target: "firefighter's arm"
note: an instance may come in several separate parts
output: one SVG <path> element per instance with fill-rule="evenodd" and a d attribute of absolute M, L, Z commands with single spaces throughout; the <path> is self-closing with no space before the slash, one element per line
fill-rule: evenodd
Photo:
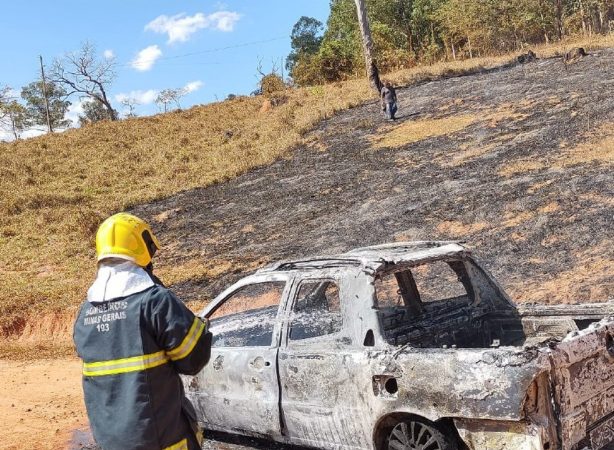
<path fill-rule="evenodd" d="M 164 289 L 163 294 L 152 306 L 152 326 L 158 343 L 165 351 L 167 356 L 180 374 L 193 375 L 197 373 L 206 365 L 210 358 L 212 337 L 208 329 L 208 321 L 195 316 L 176 296 L 169 291 Z"/>

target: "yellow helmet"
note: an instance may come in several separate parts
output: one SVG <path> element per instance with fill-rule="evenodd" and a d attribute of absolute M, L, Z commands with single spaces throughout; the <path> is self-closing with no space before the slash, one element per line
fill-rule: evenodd
<path fill-rule="evenodd" d="M 150 262 L 155 252 L 160 248 L 158 240 L 154 235 L 149 225 L 141 219 L 133 215 L 126 213 L 118 213 L 106 219 L 100 226 L 97 232 L 96 239 L 96 248 L 98 261 L 107 258 L 116 258 L 125 259 L 133 262 L 142 267 L 146 267 Z"/>

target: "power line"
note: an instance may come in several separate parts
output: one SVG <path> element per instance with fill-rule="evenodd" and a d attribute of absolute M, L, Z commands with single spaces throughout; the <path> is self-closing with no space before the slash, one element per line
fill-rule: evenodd
<path fill-rule="evenodd" d="M 160 61 L 177 59 L 182 58 L 199 55 L 211 53 L 219 52 L 232 49 L 240 48 L 266 43 L 277 41 L 288 38 L 288 36 L 280 36 L 264 40 L 247 42 L 228 46 L 211 49 L 209 49 L 193 52 L 178 55 L 155 58 L 152 58 L 148 60 L 143 60 L 140 62 L 145 63 L 154 61 L 156 62 Z M 118 64 L 117 67 L 125 67 L 132 66 L 133 62 Z"/>
<path fill-rule="evenodd" d="M 46 86 L 46 80 L 45 75 L 42 55 L 39 55 L 41 75 L 42 86 L 42 90 L 45 102 L 46 118 L 48 130 L 49 133 L 52 133 L 53 131 L 51 124 L 50 115 L 49 104 Z"/>

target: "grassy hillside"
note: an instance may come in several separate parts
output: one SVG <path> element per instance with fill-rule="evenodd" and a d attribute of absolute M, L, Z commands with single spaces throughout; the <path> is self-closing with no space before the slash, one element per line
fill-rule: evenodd
<path fill-rule="evenodd" d="M 33 314 L 51 313 L 73 307 L 79 303 L 94 274 L 93 236 L 98 225 L 108 214 L 192 188 L 230 179 L 252 168 L 269 163 L 288 154 L 290 149 L 302 142 L 306 131 L 335 112 L 374 99 L 374 95 L 363 81 L 349 81 L 345 83 L 286 91 L 286 103 L 272 108 L 263 108 L 263 98 L 248 97 L 167 114 L 96 125 L 28 140 L 0 145 L 1 188 L 0 213 L 0 310 L 3 314 L 1 328 L 4 334 L 19 333 Z M 507 63 L 509 56 L 427 66 L 395 74 L 389 78 L 405 84 L 436 77 L 474 71 Z M 188 265 L 173 266 L 170 260 L 167 272 L 171 281 L 181 281 L 190 277 L 192 268 Z M 564 46 L 538 48 L 538 55 L 545 56 L 561 51 Z M 612 45 L 611 37 L 584 44 L 587 48 Z M 171 250 L 174 244 L 166 243 Z"/>

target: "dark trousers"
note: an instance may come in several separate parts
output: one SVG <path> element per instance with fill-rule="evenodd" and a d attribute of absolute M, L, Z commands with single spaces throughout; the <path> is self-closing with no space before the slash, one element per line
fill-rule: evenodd
<path fill-rule="evenodd" d="M 390 119 L 394 120 L 395 119 L 395 115 L 397 111 L 397 107 L 396 102 L 385 103 L 385 113 L 387 118 Z"/>

